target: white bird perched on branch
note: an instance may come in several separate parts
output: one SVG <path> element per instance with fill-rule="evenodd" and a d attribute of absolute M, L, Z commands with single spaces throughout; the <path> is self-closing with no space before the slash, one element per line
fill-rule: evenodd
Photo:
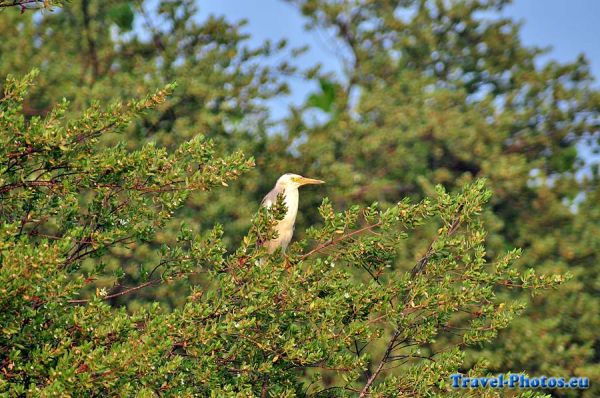
<path fill-rule="evenodd" d="M 277 202 L 277 197 L 280 193 L 284 195 L 284 201 L 287 211 L 283 219 L 275 226 L 278 236 L 264 244 L 269 253 L 273 253 L 276 249 L 281 247 L 283 253 L 284 252 L 292 238 L 294 230 L 294 226 L 298 209 L 299 195 L 298 187 L 310 184 L 322 184 L 325 182 L 317 179 L 307 178 L 296 174 L 288 173 L 281 176 L 277 181 L 275 186 L 264 198 L 261 204 L 265 207 L 269 208 Z"/>

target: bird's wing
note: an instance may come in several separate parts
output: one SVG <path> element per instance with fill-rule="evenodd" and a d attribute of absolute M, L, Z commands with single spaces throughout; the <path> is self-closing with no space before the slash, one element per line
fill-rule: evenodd
<path fill-rule="evenodd" d="M 261 203 L 262 206 L 265 207 L 270 208 L 275 202 L 276 204 L 278 194 L 283 193 L 283 189 L 276 186 L 276 187 L 271 190 L 263 199 Z"/>

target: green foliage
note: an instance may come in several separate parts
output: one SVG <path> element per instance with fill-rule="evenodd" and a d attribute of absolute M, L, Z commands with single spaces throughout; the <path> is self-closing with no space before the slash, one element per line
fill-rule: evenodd
<path fill-rule="evenodd" d="M 288 0 L 304 14 L 309 28 L 333 33 L 345 68 L 343 77 L 323 74 L 318 67 L 298 71 L 285 41 L 249 46 L 243 24 L 212 17 L 200 20 L 194 0 L 170 1 L 79 0 L 37 15 L 0 0 L 0 40 L 0 76 L 23 75 L 36 66 L 39 73 L 5 80 L 0 117 L 0 395 L 13 396 L 357 396 L 363 391 L 371 396 L 506 396 L 509 391 L 453 391 L 447 377 L 458 370 L 475 376 L 506 371 L 591 378 L 588 391 L 547 391 L 559 397 L 594 397 L 599 394 L 600 226 L 598 168 L 588 168 L 578 153 L 578 145 L 596 143 L 600 98 L 583 57 L 572 63 L 540 62 L 541 50 L 522 46 L 517 23 L 495 15 L 508 1 L 352 0 Z M 286 254 L 267 255 L 260 244 L 275 235 L 273 227 L 286 211 L 282 199 L 268 211 L 257 205 L 279 175 L 292 171 L 328 180 L 322 189 L 302 192 L 295 237 Z M 286 77 L 293 73 L 320 87 L 279 125 L 273 123 L 264 104 L 287 93 Z M 328 113 L 325 123 L 307 123 L 315 109 Z M 538 290 L 559 285 L 570 274 L 573 280 L 538 296 Z M 524 391 L 523 397 L 544 395 Z"/>
<path fill-rule="evenodd" d="M 264 167 L 267 141 L 265 130 L 268 124 L 264 101 L 286 91 L 286 85 L 276 77 L 293 69 L 288 65 L 272 62 L 271 57 L 285 53 L 285 43 L 268 43 L 255 47 L 249 45 L 241 23 L 236 24 L 214 17 L 199 22 L 195 1 L 128 2 L 116 0 L 104 1 L 76 1 L 55 12 L 41 14 L 38 21 L 34 21 L 30 14 L 0 13 L 0 35 L 22 39 L 0 42 L 0 70 L 3 76 L 20 71 L 24 74 L 33 66 L 40 66 L 40 74 L 24 103 L 25 117 L 46 115 L 65 96 L 71 103 L 64 116 L 75 118 L 88 107 L 93 98 L 102 106 L 107 106 L 115 100 L 126 101 L 130 98 L 142 96 L 173 81 L 177 82 L 170 101 L 162 104 L 154 112 L 141 116 L 118 136 L 106 135 L 99 138 L 101 146 L 121 143 L 123 150 L 137 150 L 149 143 L 171 150 L 200 134 L 207 138 L 217 153 L 234 153 L 240 151 L 255 157 L 257 163 Z M 182 221 L 207 233 L 215 223 L 221 223 L 227 248 L 232 251 L 247 228 L 259 201 L 260 190 L 266 190 L 277 170 L 271 170 L 263 179 L 256 171 L 217 197 L 209 191 L 196 191 L 187 198 L 186 206 L 178 209 L 175 220 L 168 221 L 152 240 L 136 245 L 132 253 L 113 250 L 105 265 L 108 270 L 123 277 L 122 283 L 136 285 L 144 281 L 139 276 L 145 272 L 138 267 L 141 262 L 161 262 L 154 254 L 162 245 L 175 243 Z M 142 290 L 133 298 L 126 301 L 131 308 L 157 298 L 173 305 L 182 304 L 181 289 L 188 291 L 185 286 L 175 285 L 171 288 L 159 287 L 151 293 Z M 129 7 L 133 10 L 136 29 L 126 33 L 115 27 L 114 10 Z M 113 278 L 102 278 L 91 283 L 90 289 L 111 289 L 115 282 Z M 239 205 L 240 197 L 247 205 Z"/>
<path fill-rule="evenodd" d="M 118 27 L 124 31 L 130 31 L 133 26 L 134 17 L 135 17 L 130 4 L 126 3 L 121 3 L 123 4 L 118 4 L 109 9 L 107 14 L 109 18 L 113 20 Z"/>
<path fill-rule="evenodd" d="M 598 396 L 600 340 L 588 332 L 600 328 L 598 277 L 600 260 L 597 240 L 580 228 L 592 228 L 599 189 L 598 177 L 578 152 L 578 145 L 597 147 L 600 95 L 594 87 L 587 61 L 583 56 L 571 63 L 541 62 L 542 50 L 523 46 L 519 38 L 519 24 L 495 14 L 507 1 L 362 1 L 290 0 L 306 17 L 310 28 L 333 33 L 345 72 L 344 76 L 320 76 L 342 87 L 336 91 L 337 116 L 322 124 L 306 123 L 313 104 L 308 102 L 288 119 L 289 144 L 298 156 L 288 163 L 310 174 L 327 175 L 327 194 L 337 206 L 376 201 L 386 206 L 408 197 L 417 200 L 431 195 L 437 183 L 452 191 L 478 178 L 486 177 L 494 194 L 491 207 L 483 214 L 489 230 L 486 242 L 487 256 L 496 256 L 513 247 L 523 248 L 523 254 L 516 264 L 519 269 L 534 268 L 540 272 L 573 274 L 575 281 L 543 298 L 533 298 L 533 305 L 490 345 L 468 351 L 466 371 L 484 356 L 494 371 L 522 370 L 532 373 L 591 377 L 593 387 L 588 391 L 552 392 L 559 396 Z M 424 237 L 435 233 L 430 228 L 422 235 L 406 241 L 400 263 L 408 259 L 413 248 L 422 248 Z M 511 292 L 504 296 L 529 301 L 530 297 Z M 449 332 L 441 344 L 455 340 Z"/>
<path fill-rule="evenodd" d="M 0 392 L 10 395 L 126 395 L 204 396 L 255 395 L 289 396 L 325 393 L 319 377 L 326 372 L 335 372 L 344 380 L 334 387 L 338 396 L 372 388 L 372 380 L 366 382 L 365 365 L 378 353 L 368 350 L 369 342 L 384 341 L 389 347 L 380 363 L 388 366 L 398 360 L 410 360 L 406 375 L 374 374 L 385 380 L 373 390 L 375 395 L 410 384 L 412 391 L 452 392 L 445 379 L 461 364 L 462 353 L 432 347 L 441 331 L 461 325 L 461 340 L 455 347 L 490 341 L 522 309 L 522 305 L 498 300 L 496 288 L 517 286 L 535 292 L 563 281 L 561 276 L 537 276 L 533 270 L 521 274 L 510 265 L 518 255 L 514 251 L 494 261 L 486 261 L 483 244 L 485 235 L 480 217 L 490 193 L 480 180 L 453 196 L 438 186 L 436 197 L 412 204 L 407 199 L 384 209 L 375 204 L 336 213 L 326 198 L 321 206 L 322 226 L 309 231 L 310 240 L 297 241 L 288 257 L 269 256 L 259 243 L 269 238 L 273 226 L 286 212 L 281 196 L 272 210 L 261 210 L 237 252 L 227 255 L 219 227 L 202 237 L 183 224 L 175 245 L 159 249 L 160 264 L 141 263 L 140 270 L 147 282 L 111 295 L 125 295 L 142 288 L 204 274 L 208 288 L 193 287 L 182 306 L 168 313 L 157 303 L 129 313 L 106 303 L 112 297 L 100 288 L 90 299 L 77 299 L 83 286 L 104 275 L 103 259 L 116 249 L 131 251 L 131 246 L 149 240 L 170 218 L 191 191 L 213 189 L 245 172 L 252 163 L 241 156 L 217 157 L 208 141 L 196 137 L 170 153 L 151 144 L 132 152 L 120 146 L 99 146 L 101 136 L 120 132 L 137 117 L 164 102 L 172 85 L 141 100 L 115 104 L 104 110 L 93 104 L 75 121 L 65 121 L 66 102 L 45 116 L 25 119 L 20 109 L 35 72 L 21 80 L 8 77 L 0 108 L 0 128 L 3 132 L 0 192 L 3 226 L 1 232 L 2 336 L 0 342 L 3 368 Z M 409 273 L 393 269 L 398 244 L 426 223 L 439 226 L 437 236 Z M 423 367 L 439 352 L 436 368 L 426 372 Z M 305 386 L 304 374 L 314 381 Z M 409 375 L 418 373 L 422 376 L 417 381 Z M 164 269 L 152 280 L 158 266 Z"/>
<path fill-rule="evenodd" d="M 339 86 L 329 81 L 322 78 L 319 81 L 321 92 L 317 94 L 315 93 L 311 94 L 307 100 L 307 106 L 311 107 L 315 107 L 325 112 L 330 113 L 334 111 L 334 107 L 336 96 L 336 90 Z"/>

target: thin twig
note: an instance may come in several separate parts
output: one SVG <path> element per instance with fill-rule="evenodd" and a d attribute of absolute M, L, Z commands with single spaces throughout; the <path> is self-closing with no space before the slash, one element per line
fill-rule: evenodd
<path fill-rule="evenodd" d="M 378 221 L 377 223 L 369 225 L 342 236 L 336 239 L 329 240 L 329 241 L 319 245 L 315 248 L 301 256 L 299 260 L 303 260 L 313 254 L 321 251 L 330 246 L 335 245 L 340 242 L 353 236 L 361 233 L 375 228 L 381 225 L 381 221 Z"/>
<path fill-rule="evenodd" d="M 261 392 L 260 398 L 266 398 L 268 395 L 268 377 L 265 377 L 265 379 L 263 382 Z"/>
<path fill-rule="evenodd" d="M 134 287 L 103 297 L 102 300 L 108 300 L 128 294 L 144 288 L 150 286 L 157 284 L 163 280 L 160 278 L 156 278 L 154 279 Z M 73 299 L 68 301 L 69 303 L 76 304 L 84 304 L 89 302 L 89 299 Z"/>

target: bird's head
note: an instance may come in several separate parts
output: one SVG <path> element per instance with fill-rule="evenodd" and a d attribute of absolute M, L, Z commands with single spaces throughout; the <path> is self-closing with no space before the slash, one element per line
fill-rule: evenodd
<path fill-rule="evenodd" d="M 285 187 L 293 187 L 297 188 L 304 185 L 315 184 L 322 184 L 326 181 L 304 177 L 300 175 L 291 173 L 286 173 L 280 177 L 277 181 L 277 185 Z"/>

